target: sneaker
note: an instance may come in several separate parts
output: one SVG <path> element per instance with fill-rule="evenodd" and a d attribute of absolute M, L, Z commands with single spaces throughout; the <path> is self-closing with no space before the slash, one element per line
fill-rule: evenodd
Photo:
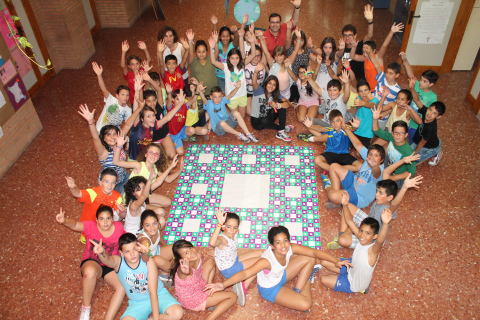
<path fill-rule="evenodd" d="M 209 134 L 205 135 L 203 137 L 205 141 L 209 141 L 210 137 L 209 138 Z"/>
<path fill-rule="evenodd" d="M 238 299 L 238 303 L 240 306 L 244 306 L 246 301 L 245 293 L 243 289 L 242 282 L 239 282 L 233 285 L 233 292 L 237 295 Z"/>
<path fill-rule="evenodd" d="M 312 271 L 310 276 L 309 276 L 308 280 L 312 282 L 310 283 L 314 283 L 314 279 L 316 274 L 317 274 L 319 270 L 323 268 L 324 267 L 320 264 L 316 264 L 318 265 L 314 265 L 314 267 Z"/>
<path fill-rule="evenodd" d="M 286 125 L 284 130 L 288 133 L 288 132 L 292 132 L 294 130 L 294 126 L 290 125 Z"/>
<path fill-rule="evenodd" d="M 341 206 L 341 205 L 333 203 L 334 202 L 329 201 L 328 202 L 324 204 L 324 207 L 327 209 L 335 209 Z"/>
<path fill-rule="evenodd" d="M 198 140 L 198 138 L 194 136 L 188 136 L 190 137 L 185 137 L 187 138 L 183 139 L 183 141 L 188 142 L 197 142 Z"/>
<path fill-rule="evenodd" d="M 80 320 L 89 320 L 90 318 L 90 316 L 91 306 L 86 307 L 82 305 L 81 309 L 81 313 L 79 319 Z"/>
<path fill-rule="evenodd" d="M 336 250 L 340 248 L 340 245 L 338 243 L 338 237 L 335 237 L 334 240 L 328 243 L 327 244 L 327 248 L 331 250 Z"/>
<path fill-rule="evenodd" d="M 242 280 L 242 288 L 244 292 L 244 293 L 246 297 L 247 290 L 245 284 L 244 280 L 243 282 Z"/>
<path fill-rule="evenodd" d="M 323 182 L 323 186 L 325 190 L 327 187 L 331 187 L 331 183 L 328 177 L 324 175 L 321 175 L 321 178 Z"/>
<path fill-rule="evenodd" d="M 250 142 L 250 138 L 249 140 L 243 133 L 240 133 L 240 135 L 236 137 L 239 139 L 243 142 L 248 143 Z"/>
<path fill-rule="evenodd" d="M 314 136 L 313 134 L 309 134 L 301 133 L 297 135 L 298 138 L 306 142 L 310 142 L 309 139 L 309 138 Z"/>
<path fill-rule="evenodd" d="M 292 139 L 286 132 L 286 130 L 281 130 L 283 131 L 278 131 L 276 135 L 276 139 L 277 138 L 286 142 L 291 142 L 292 140 Z"/>
<path fill-rule="evenodd" d="M 213 312 L 213 311 L 216 307 L 217 306 L 213 306 L 208 308 L 209 311 Z"/>
<path fill-rule="evenodd" d="M 437 155 L 429 159 L 428 164 L 431 166 L 436 166 L 439 162 L 443 155 L 443 153 L 441 150 Z"/>
<path fill-rule="evenodd" d="M 327 176 L 329 173 L 329 171 L 325 170 L 324 169 L 323 175 Z"/>
<path fill-rule="evenodd" d="M 255 143 L 259 142 L 259 141 L 252 133 L 248 133 L 250 134 L 247 134 L 247 138 L 251 140 L 251 141 Z"/>
<path fill-rule="evenodd" d="M 170 280 L 169 275 L 161 274 L 159 274 L 159 278 L 162 282 L 165 288 L 166 287 L 173 287 L 173 279 L 171 279 Z"/>
<path fill-rule="evenodd" d="M 368 287 L 366 290 L 362 291 L 361 292 L 361 293 L 366 294 L 368 294 L 370 289 L 370 283 Z"/>

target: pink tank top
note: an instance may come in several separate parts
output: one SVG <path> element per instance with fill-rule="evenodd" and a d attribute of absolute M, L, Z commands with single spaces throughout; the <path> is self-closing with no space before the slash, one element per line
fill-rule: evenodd
<path fill-rule="evenodd" d="M 280 91 L 284 91 L 288 88 L 290 87 L 290 83 L 289 76 L 287 70 L 283 71 L 285 72 L 279 71 L 277 75 L 277 76 L 279 83 L 279 89 Z"/>
<path fill-rule="evenodd" d="M 308 104 L 312 102 L 317 102 L 318 100 L 318 96 L 316 92 L 312 90 L 312 95 L 310 96 L 307 94 L 306 89 L 307 84 L 303 85 L 302 82 L 302 80 L 298 79 L 297 82 L 297 86 L 299 90 L 300 99 L 299 100 L 299 104 Z"/>
<path fill-rule="evenodd" d="M 193 274 L 185 279 L 181 279 L 178 275 L 178 270 L 175 276 L 175 294 L 179 303 L 186 309 L 194 309 L 201 305 L 206 300 L 208 296 L 208 292 L 204 292 L 205 285 L 207 284 L 206 280 L 202 277 L 203 267 L 202 261 L 201 260 L 197 269 L 192 268 Z"/>

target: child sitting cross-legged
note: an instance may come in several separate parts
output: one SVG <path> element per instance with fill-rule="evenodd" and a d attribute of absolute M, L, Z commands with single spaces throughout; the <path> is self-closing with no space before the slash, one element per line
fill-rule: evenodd
<path fill-rule="evenodd" d="M 216 214 L 218 223 L 216 228 L 210 239 L 210 246 L 215 248 L 215 261 L 223 277 L 227 279 L 239 272 L 249 267 L 259 260 L 263 251 L 253 251 L 239 255 L 237 255 L 239 226 L 240 222 L 240 218 L 236 213 L 226 212 L 217 207 Z M 238 302 L 241 306 L 245 306 L 246 292 L 249 286 L 256 277 L 256 274 L 250 278 L 234 284 L 233 291 L 237 294 Z M 222 234 L 219 233 L 223 230 Z"/>
<path fill-rule="evenodd" d="M 379 231 L 380 228 L 377 220 L 370 217 L 365 218 L 358 228 L 354 223 L 348 207 L 350 201 L 348 192 L 343 191 L 342 200 L 344 218 L 347 224 L 358 239 L 359 243 L 355 248 L 351 259 L 346 259 L 340 258 L 349 262 L 355 267 L 349 268 L 344 266 L 339 268 L 330 261 L 321 260 L 321 263 L 325 268 L 338 274 L 339 275 L 322 275 L 320 279 L 323 285 L 335 291 L 339 291 L 349 293 L 364 292 L 368 292 L 369 287 L 378 258 L 384 242 L 386 238 L 389 224 L 392 218 L 391 210 L 387 208 L 383 210 L 381 217 L 383 224 L 383 228 Z"/>

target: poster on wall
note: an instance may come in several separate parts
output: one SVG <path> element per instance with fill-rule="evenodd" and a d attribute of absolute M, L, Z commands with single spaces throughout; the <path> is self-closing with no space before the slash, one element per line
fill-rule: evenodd
<path fill-rule="evenodd" d="M 454 2 L 437 2 L 422 2 L 419 17 L 413 38 L 413 43 L 420 44 L 442 44 L 444 40 L 447 27 L 453 8 Z"/>
<path fill-rule="evenodd" d="M 5 64 L 0 67 L 0 77 L 2 81 L 3 84 L 6 84 L 16 73 L 15 67 L 14 66 L 11 60 L 9 58 Z"/>
<path fill-rule="evenodd" d="M 16 112 L 29 98 L 28 92 L 19 74 L 17 74 L 14 78 L 5 85 L 4 88 L 7 93 L 10 100 Z"/>
<path fill-rule="evenodd" d="M 15 65 L 18 72 L 22 78 L 31 71 L 32 71 L 32 66 L 30 60 L 23 54 L 19 48 L 16 45 L 10 48 L 9 49 L 9 50 L 12 56 L 15 61 Z"/>
<path fill-rule="evenodd" d="M 4 9 L 1 11 L 0 24 L 0 30 L 8 48 L 9 48 L 16 45 L 14 38 L 13 39 L 14 35 L 18 35 L 18 32 L 16 28 L 13 20 L 8 9 Z M 13 32 L 13 35 L 10 31 L 5 20 L 5 18 L 6 18 Z"/>

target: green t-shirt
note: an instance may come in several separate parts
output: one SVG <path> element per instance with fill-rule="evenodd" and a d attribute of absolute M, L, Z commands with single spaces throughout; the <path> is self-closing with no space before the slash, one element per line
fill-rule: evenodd
<path fill-rule="evenodd" d="M 393 137 L 391 133 L 388 133 L 381 129 L 380 129 L 373 132 L 376 136 L 389 142 L 387 149 L 388 161 L 388 165 L 391 165 L 407 156 L 410 156 L 414 151 L 409 144 L 407 139 L 406 143 L 401 146 L 396 146 L 394 143 Z M 395 170 L 396 175 L 403 173 L 407 171 L 411 174 L 413 178 L 416 172 L 416 163 L 412 163 L 410 164 L 404 164 Z M 388 166 L 385 164 L 385 168 Z"/>
<path fill-rule="evenodd" d="M 205 93 L 206 96 L 210 95 L 211 90 L 214 86 L 218 86 L 218 82 L 215 73 L 215 67 L 212 65 L 209 57 L 207 57 L 205 65 L 202 65 L 199 60 L 195 57 L 190 65 L 189 64 L 191 74 L 189 76 L 196 78 L 199 82 L 203 82 L 203 85 L 206 86 Z"/>
<path fill-rule="evenodd" d="M 416 81 L 414 89 L 418 94 L 420 100 L 424 106 L 428 108 L 433 102 L 437 101 L 437 94 L 435 94 L 431 89 L 429 92 L 425 92 L 420 89 L 419 85 L 419 81 Z M 416 129 L 418 128 L 418 124 L 412 119 L 411 118 L 409 125 L 410 128 Z M 414 101 L 412 99 L 411 107 L 416 111 L 418 110 L 418 107 Z M 419 116 L 422 117 L 421 113 Z"/>

